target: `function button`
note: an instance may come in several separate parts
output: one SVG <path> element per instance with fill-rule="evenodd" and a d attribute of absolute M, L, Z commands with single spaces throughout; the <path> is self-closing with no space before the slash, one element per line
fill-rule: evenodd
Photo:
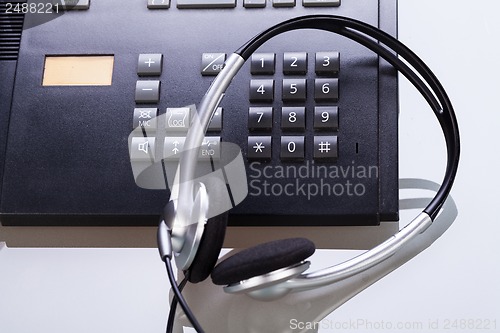
<path fill-rule="evenodd" d="M 168 161 L 178 161 L 180 157 L 183 150 L 186 138 L 184 137 L 166 137 L 164 140 L 163 158 Z M 199 150 L 198 157 L 201 160 L 220 159 L 220 146 L 221 138 L 217 136 L 217 137 L 206 136 L 203 140 L 202 144 Z"/>
<path fill-rule="evenodd" d="M 141 76 L 157 76 L 161 75 L 162 69 L 162 54 L 139 54 L 137 74 Z"/>
<path fill-rule="evenodd" d="M 302 102 L 306 100 L 306 79 L 283 79 L 282 96 L 282 100 L 286 102 Z"/>
<path fill-rule="evenodd" d="M 224 63 L 226 59 L 226 53 L 203 53 L 202 55 L 201 74 L 205 76 L 215 76 L 221 71 L 224 66 Z"/>
<path fill-rule="evenodd" d="M 328 78 L 330 79 L 315 79 L 315 97 L 314 97 L 317 102 L 323 101 L 328 102 L 336 102 L 339 96 L 338 91 L 338 79 Z"/>
<path fill-rule="evenodd" d="M 201 160 L 220 159 L 220 148 L 221 138 L 217 136 L 212 137 L 208 136 L 206 137 L 205 137 L 200 148 L 199 155 L 199 159 Z"/>
<path fill-rule="evenodd" d="M 295 75 L 293 74 L 303 75 L 307 73 L 307 52 L 285 52 L 283 58 L 283 70 L 284 74 L 289 75 Z"/>
<path fill-rule="evenodd" d="M 189 127 L 191 118 L 190 112 L 190 108 L 184 107 L 186 108 L 167 108 L 165 117 L 166 121 L 165 125 L 166 125 L 167 132 L 170 131 L 187 131 Z"/>
<path fill-rule="evenodd" d="M 262 8 L 266 7 L 267 0 L 244 0 L 243 6 L 246 8 Z"/>
<path fill-rule="evenodd" d="M 287 130 L 298 130 L 303 131 L 305 128 L 305 107 L 283 107 L 281 117 L 281 125 L 282 129 Z"/>
<path fill-rule="evenodd" d="M 150 9 L 168 9 L 170 6 L 170 0 L 148 0 L 147 3 L 147 8 Z"/>
<path fill-rule="evenodd" d="M 136 84 L 135 95 L 135 101 L 138 103 L 158 103 L 160 96 L 160 80 L 138 80 Z"/>
<path fill-rule="evenodd" d="M 131 141 L 130 156 L 131 160 L 140 161 L 149 161 L 154 160 L 155 148 L 155 137 L 133 137 Z"/>
<path fill-rule="evenodd" d="M 167 137 L 164 139 L 163 158 L 166 160 L 171 161 L 175 160 L 179 160 L 182 152 L 186 137 Z"/>
<path fill-rule="evenodd" d="M 236 0 L 177 0 L 177 8 L 184 9 L 182 8 L 191 9 L 215 8 L 234 8 L 236 5 Z"/>
<path fill-rule="evenodd" d="M 340 67 L 340 57 L 339 52 L 317 52 L 315 60 L 315 71 L 317 75 L 327 75 L 334 76 L 338 75 Z"/>
<path fill-rule="evenodd" d="M 271 136 L 249 136 L 248 139 L 248 159 L 262 159 L 267 160 L 271 159 Z"/>
<path fill-rule="evenodd" d="M 62 10 L 66 11 L 73 10 L 88 10 L 90 7 L 90 0 L 82 0 L 74 1 L 64 0 L 62 1 L 53 1 L 52 3 L 52 7 L 56 10 Z"/>
<path fill-rule="evenodd" d="M 304 7 L 335 7 L 340 6 L 340 4 L 341 0 L 302 0 L 302 3 Z"/>
<path fill-rule="evenodd" d="M 250 107 L 248 115 L 248 125 L 249 129 L 254 130 L 268 130 L 272 129 L 273 119 L 273 107 Z"/>
<path fill-rule="evenodd" d="M 275 73 L 275 53 L 254 53 L 251 58 L 251 74 L 258 75 L 267 74 L 271 75 Z"/>
<path fill-rule="evenodd" d="M 296 4 L 295 0 L 273 0 L 273 7 L 294 7 Z"/>
<path fill-rule="evenodd" d="M 209 124 L 208 131 L 221 131 L 222 129 L 222 123 L 223 109 L 222 107 L 218 107 L 215 112 Z"/>
<path fill-rule="evenodd" d="M 339 121 L 338 118 L 338 106 L 318 106 L 314 108 L 314 128 L 316 129 L 333 130 L 337 130 Z"/>
<path fill-rule="evenodd" d="M 270 79 L 265 80 L 250 80 L 250 102 L 272 102 L 274 99 L 274 80 Z"/>
<path fill-rule="evenodd" d="M 338 153 L 337 136 L 314 136 L 314 151 L 313 155 L 314 159 L 335 159 L 338 157 Z"/>
<path fill-rule="evenodd" d="M 283 160 L 304 160 L 304 136 L 282 136 L 281 139 L 281 147 L 280 158 Z"/>
<path fill-rule="evenodd" d="M 133 116 L 133 128 L 141 127 L 145 129 L 150 129 L 155 130 L 157 126 L 157 120 L 156 118 L 158 114 L 158 108 L 135 108 Z"/>

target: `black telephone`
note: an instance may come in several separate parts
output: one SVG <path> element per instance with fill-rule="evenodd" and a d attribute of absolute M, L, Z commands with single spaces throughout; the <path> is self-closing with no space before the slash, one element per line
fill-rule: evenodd
<path fill-rule="evenodd" d="M 58 6 L 47 7 L 64 13 L 45 23 L 22 29 L 37 13 L 22 10 L 24 1 L 0 1 L 0 69 L 2 79 L 0 83 L 0 221 L 3 226 L 87 225 L 92 226 L 154 226 L 169 195 L 168 190 L 149 190 L 136 186 L 129 159 L 138 158 L 148 149 L 160 150 L 165 158 L 175 158 L 179 142 L 175 133 L 183 133 L 191 116 L 185 106 L 198 103 L 230 52 L 254 35 L 273 24 L 295 16 L 320 13 L 347 16 L 367 22 L 395 35 L 397 24 L 397 1 L 303 0 L 151 0 L 124 2 L 116 0 L 59 1 Z M 229 222 L 232 226 L 377 225 L 382 221 L 396 221 L 398 217 L 398 82 L 395 70 L 368 50 L 339 36 L 317 31 L 295 31 L 276 38 L 259 49 L 234 80 L 210 125 L 208 138 L 214 147 L 221 142 L 234 142 L 241 147 L 247 171 L 249 193 L 246 199 L 231 212 Z M 137 125 L 156 133 L 156 140 L 135 142 L 135 150 L 129 158 L 127 136 Z M 217 159 L 217 149 L 202 152 Z M 165 114 L 166 121 L 158 124 L 154 117 Z"/>

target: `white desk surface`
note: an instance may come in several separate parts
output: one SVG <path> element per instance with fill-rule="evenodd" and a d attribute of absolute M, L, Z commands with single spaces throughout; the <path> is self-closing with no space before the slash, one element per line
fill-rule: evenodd
<path fill-rule="evenodd" d="M 498 249 L 500 230 L 498 212 L 500 156 L 498 152 L 500 113 L 498 109 L 500 90 L 499 1 L 429 0 L 412 1 L 400 0 L 399 5 L 399 38 L 427 62 L 446 88 L 454 104 L 461 128 L 462 156 L 459 174 L 452 194 L 458 206 L 459 215 L 453 226 L 425 252 L 358 295 L 327 317 L 318 332 L 376 332 L 387 331 L 410 332 L 500 332 L 500 257 Z M 9 249 L 0 250 L 0 332 L 11 333 L 34 332 L 64 333 L 69 332 L 163 332 L 166 318 L 168 287 L 167 279 L 155 249 Z M 440 182 L 444 165 L 444 148 L 438 127 L 430 111 L 416 91 L 402 78 L 401 83 L 400 177 L 405 178 L 422 178 Z M 315 268 L 331 265 L 329 253 L 319 252 L 313 258 Z"/>

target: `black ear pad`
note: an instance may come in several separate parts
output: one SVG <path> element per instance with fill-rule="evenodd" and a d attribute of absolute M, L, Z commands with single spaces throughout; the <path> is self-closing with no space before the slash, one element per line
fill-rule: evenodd
<path fill-rule="evenodd" d="M 205 226 L 203 234 L 197 252 L 189 269 L 188 281 L 192 283 L 197 283 L 203 281 L 209 276 L 215 265 L 218 259 L 224 240 L 227 223 L 227 212 L 214 217 L 210 218 Z"/>
<path fill-rule="evenodd" d="M 221 285 L 226 285 L 234 283 L 264 274 L 299 263 L 312 255 L 315 251 L 314 243 L 304 238 L 293 238 L 289 239 L 279 240 L 262 244 L 242 251 L 232 256 L 218 264 L 214 269 L 211 275 L 214 284 Z"/>

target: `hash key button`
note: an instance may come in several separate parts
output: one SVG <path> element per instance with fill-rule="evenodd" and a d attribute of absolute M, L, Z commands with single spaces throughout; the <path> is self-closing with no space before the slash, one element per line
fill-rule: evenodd
<path fill-rule="evenodd" d="M 338 151 L 337 136 L 315 136 L 314 139 L 314 154 L 313 152 L 314 159 L 336 159 L 338 156 Z"/>

